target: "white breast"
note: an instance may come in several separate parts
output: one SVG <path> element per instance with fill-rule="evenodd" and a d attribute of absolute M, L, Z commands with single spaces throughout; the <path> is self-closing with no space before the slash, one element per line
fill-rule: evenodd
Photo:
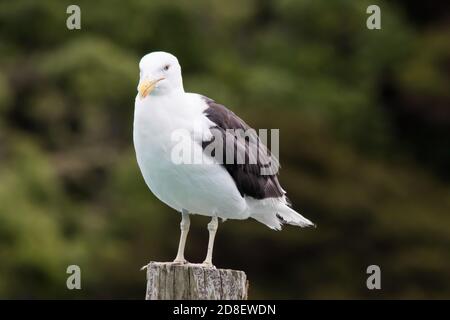
<path fill-rule="evenodd" d="M 246 212 L 247 204 L 238 191 L 233 180 L 224 168 L 210 160 L 209 164 L 177 164 L 173 162 L 172 156 L 173 148 L 181 141 L 174 138 L 184 134 L 192 147 L 194 154 L 202 154 L 201 141 L 201 133 L 209 132 L 209 128 L 212 124 L 202 113 L 208 107 L 199 95 L 183 93 L 175 96 L 150 96 L 144 99 L 136 97 L 133 135 L 138 164 L 149 188 L 159 199 L 178 211 L 185 209 L 191 212 L 210 216 L 215 215 L 225 218 L 244 219 L 249 216 Z"/>

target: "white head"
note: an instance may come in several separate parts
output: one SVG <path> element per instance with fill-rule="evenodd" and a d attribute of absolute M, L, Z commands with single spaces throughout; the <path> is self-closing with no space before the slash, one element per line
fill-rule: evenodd
<path fill-rule="evenodd" d="M 157 95 L 164 95 L 176 92 L 184 92 L 180 66 L 176 57 L 171 54 L 164 52 L 153 52 L 144 56 L 139 63 L 140 73 L 140 78 L 138 86 L 138 91 L 141 98 L 145 98 L 148 94 Z"/>

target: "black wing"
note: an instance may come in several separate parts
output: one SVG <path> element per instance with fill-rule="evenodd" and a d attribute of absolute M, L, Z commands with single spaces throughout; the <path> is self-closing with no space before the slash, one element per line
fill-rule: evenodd
<path fill-rule="evenodd" d="M 226 155 L 227 149 L 234 148 L 234 158 L 232 162 L 228 161 L 222 161 L 224 167 L 232 177 L 239 191 L 242 196 L 249 196 L 258 199 L 281 197 L 285 194 L 279 183 L 277 176 L 278 166 L 278 160 L 274 157 L 263 143 L 261 143 L 257 135 L 255 134 L 243 143 L 235 134 L 231 133 L 229 129 L 244 131 L 251 129 L 245 122 L 224 106 L 207 97 L 203 97 L 208 106 L 204 112 L 207 118 L 216 125 L 209 129 L 219 133 L 222 139 L 223 151 L 223 156 Z M 271 174 L 262 174 L 263 169 L 275 165 L 277 169 L 275 173 Z M 244 164 L 239 164 L 238 157 L 239 151 L 246 155 Z M 208 141 L 203 141 L 202 146 L 204 150 L 213 142 L 214 138 Z M 253 159 L 253 161 L 248 160 Z"/>

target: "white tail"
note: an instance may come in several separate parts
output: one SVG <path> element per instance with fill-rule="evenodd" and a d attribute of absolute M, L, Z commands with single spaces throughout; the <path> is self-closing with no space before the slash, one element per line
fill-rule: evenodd
<path fill-rule="evenodd" d="M 266 225 L 270 228 L 276 230 L 281 230 L 283 224 L 288 224 L 303 227 L 316 226 L 311 221 L 304 217 L 288 206 L 285 199 L 268 198 L 261 200 L 252 199 L 246 198 L 249 207 L 250 217 Z"/>

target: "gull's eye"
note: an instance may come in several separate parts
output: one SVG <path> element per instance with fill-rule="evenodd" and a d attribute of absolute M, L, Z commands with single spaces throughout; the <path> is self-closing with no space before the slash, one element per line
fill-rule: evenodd
<path fill-rule="evenodd" d="M 170 65 L 166 64 L 168 65 L 165 65 L 163 69 L 165 70 L 163 71 L 168 71 L 170 67 Z"/>

